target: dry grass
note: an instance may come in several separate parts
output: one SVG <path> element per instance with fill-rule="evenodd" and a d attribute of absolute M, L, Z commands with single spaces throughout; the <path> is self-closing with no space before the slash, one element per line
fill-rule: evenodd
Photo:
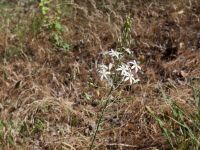
<path fill-rule="evenodd" d="M 6 2 L 0 2 L 0 18 L 2 22 L 0 26 L 0 129 L 0 149 L 87 149 L 91 143 L 91 138 L 95 128 L 106 92 L 104 85 L 99 79 L 95 71 L 95 64 L 101 61 L 100 52 L 116 47 L 118 38 L 121 34 L 123 23 L 128 13 L 133 18 L 132 37 L 134 41 L 131 46 L 136 58 L 140 60 L 143 72 L 140 76 L 142 82 L 129 88 L 122 88 L 113 95 L 116 99 L 107 107 L 103 123 L 95 141 L 94 149 L 170 149 L 170 145 L 163 135 L 161 129 L 156 121 L 146 109 L 147 105 L 158 115 L 163 113 L 170 116 L 172 111 L 163 98 L 161 87 L 166 94 L 190 114 L 198 112 L 200 89 L 199 85 L 200 69 L 200 10 L 200 2 L 196 0 L 186 1 L 153 1 L 111 0 L 94 0 L 54 1 L 55 4 L 63 4 L 61 22 L 66 31 L 61 37 L 70 44 L 70 49 L 67 53 L 56 47 L 49 40 L 50 30 L 39 30 L 40 20 L 40 14 L 37 2 L 25 2 L 24 8 L 20 2 L 12 1 Z M 168 129 L 174 128 L 166 125 Z"/>

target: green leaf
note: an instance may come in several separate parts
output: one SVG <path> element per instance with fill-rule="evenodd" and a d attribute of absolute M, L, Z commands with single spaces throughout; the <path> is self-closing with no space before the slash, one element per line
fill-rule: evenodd
<path fill-rule="evenodd" d="M 70 46 L 68 45 L 70 44 L 64 43 L 63 42 L 62 47 L 64 50 L 69 50 Z"/>
<path fill-rule="evenodd" d="M 63 32 L 63 28 L 61 24 L 57 21 L 54 23 L 54 27 L 56 31 Z"/>

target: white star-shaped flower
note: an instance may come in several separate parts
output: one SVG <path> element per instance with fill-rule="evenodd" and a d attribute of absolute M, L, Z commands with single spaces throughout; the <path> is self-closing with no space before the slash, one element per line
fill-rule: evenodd
<path fill-rule="evenodd" d="M 130 69 L 128 65 L 124 64 L 122 64 L 115 70 L 117 71 L 121 71 L 121 75 L 125 75 Z"/>
<path fill-rule="evenodd" d="M 119 58 L 119 57 L 122 53 L 116 51 L 115 52 L 112 48 L 110 52 L 109 50 L 109 55 L 113 57 L 114 58 L 115 56 L 118 60 Z"/>
<path fill-rule="evenodd" d="M 130 84 L 134 84 L 140 81 L 138 80 L 140 79 L 135 79 L 134 75 L 130 72 L 127 72 L 124 76 L 123 82 L 124 81 L 125 82 L 129 80 L 130 82 Z"/>
<path fill-rule="evenodd" d="M 108 80 L 108 75 L 112 74 L 108 71 L 104 69 L 100 70 L 99 71 L 100 75 L 100 79 L 103 80 L 104 79 Z"/>
<path fill-rule="evenodd" d="M 141 68 L 134 59 L 133 61 L 128 62 L 128 63 L 131 67 L 132 70 L 135 70 L 135 74 L 136 72 L 137 74 L 138 70 L 141 70 Z"/>
<path fill-rule="evenodd" d="M 100 79 L 103 80 L 104 79 L 108 80 L 108 75 L 110 75 L 111 74 L 109 70 L 110 68 L 110 64 L 108 68 L 106 65 L 102 64 L 103 65 L 99 65 L 99 69 L 100 68 L 98 71 L 100 75 Z"/>

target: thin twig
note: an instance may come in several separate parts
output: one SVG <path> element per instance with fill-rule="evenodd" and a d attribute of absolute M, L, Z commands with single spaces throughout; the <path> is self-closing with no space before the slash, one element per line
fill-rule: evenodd
<path fill-rule="evenodd" d="M 125 144 L 121 143 L 111 143 L 106 145 L 111 146 L 117 146 L 126 147 L 137 148 L 139 146 Z"/>

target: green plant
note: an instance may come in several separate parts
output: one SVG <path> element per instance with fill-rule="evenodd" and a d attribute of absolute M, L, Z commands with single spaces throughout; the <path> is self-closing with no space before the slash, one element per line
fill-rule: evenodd
<path fill-rule="evenodd" d="M 64 33 L 64 29 L 62 23 L 61 25 L 61 20 L 60 16 L 62 15 L 59 5 L 56 5 L 55 12 L 54 10 L 53 12 L 54 8 L 51 8 L 50 5 L 52 1 L 50 0 L 41 0 L 39 4 L 39 6 L 41 10 L 43 21 L 43 26 L 49 30 L 50 32 L 51 30 L 50 40 L 57 48 L 61 48 L 65 51 L 67 51 L 69 48 L 69 44 L 64 41 L 62 35 Z M 38 25 L 38 22 L 36 22 L 37 24 L 35 25 Z"/>
<path fill-rule="evenodd" d="M 32 133 L 36 133 L 41 132 L 44 130 L 45 126 L 44 120 L 43 122 L 41 119 L 37 119 L 34 121 L 33 130 L 32 128 Z"/>
<path fill-rule="evenodd" d="M 120 38 L 118 40 L 121 48 L 122 48 L 126 47 L 124 48 L 130 47 L 131 43 L 132 45 L 132 39 L 131 34 L 132 30 L 131 32 L 133 22 L 131 17 L 129 16 L 131 15 L 127 16 L 123 25 Z"/>
<path fill-rule="evenodd" d="M 69 49 L 69 44 L 64 41 L 61 35 L 64 30 L 61 24 L 59 23 L 61 22 L 57 22 L 57 21 L 53 23 L 51 28 L 54 30 L 50 39 L 58 48 L 61 48 L 65 51 Z"/>
<path fill-rule="evenodd" d="M 165 138 L 166 136 L 166 138 L 170 144 L 173 149 L 174 147 L 173 142 L 171 136 L 171 132 L 164 126 L 166 125 L 164 121 L 148 106 L 146 106 L 146 108 L 150 115 L 158 122 L 159 126 L 161 129 L 164 136 Z"/>
<path fill-rule="evenodd" d="M 199 85 L 200 78 L 193 78 L 192 80 L 191 78 L 190 84 L 191 90 L 192 88 L 194 103 L 195 101 L 196 106 L 200 108 L 200 83 Z"/>
<path fill-rule="evenodd" d="M 50 10 L 49 5 L 51 1 L 52 0 L 41 0 L 39 4 L 39 6 L 41 9 L 43 15 L 46 15 L 49 11 Z"/>
<path fill-rule="evenodd" d="M 0 141 L 4 140 L 3 139 L 3 134 L 4 124 L 2 120 L 0 120 Z"/>
<path fill-rule="evenodd" d="M 100 125 L 103 119 L 105 111 L 106 111 L 107 107 L 110 103 L 112 98 L 112 93 L 117 90 L 118 90 L 118 87 L 124 85 L 122 84 L 127 85 L 132 86 L 130 85 L 136 84 L 140 81 L 138 76 L 138 72 L 142 69 L 141 68 L 135 60 L 132 60 L 128 61 L 127 57 L 133 59 L 130 50 L 125 46 L 129 46 L 129 41 L 128 43 L 130 31 L 131 26 L 130 23 L 131 18 L 128 18 L 124 25 L 125 30 L 122 34 L 122 41 L 120 41 L 120 46 L 116 48 L 116 50 L 111 49 L 110 51 L 107 51 L 103 53 L 106 59 L 104 64 L 99 64 L 98 71 L 99 76 L 100 74 L 100 79 L 106 83 L 107 95 L 105 98 L 105 102 L 103 105 L 99 118 L 97 122 L 97 125 L 93 135 L 91 144 L 89 149 L 92 150 L 94 143 L 95 140 L 100 127 Z M 107 63 L 109 65 L 104 65 Z"/>
<path fill-rule="evenodd" d="M 176 102 L 172 100 L 162 91 L 163 95 L 164 98 L 170 108 L 172 113 L 169 115 L 164 113 L 158 114 L 155 113 L 151 108 L 147 106 L 146 108 L 149 113 L 158 123 L 164 135 L 170 144 L 173 150 L 174 149 L 191 149 L 198 150 L 200 147 L 200 111 L 193 113 L 192 114 L 186 111 L 183 107 L 179 106 Z"/>
<path fill-rule="evenodd" d="M 13 146 L 15 147 L 17 144 L 16 145 L 16 140 L 15 140 L 16 138 L 19 134 L 19 123 L 15 121 L 6 121 L 0 120 L 0 147 L 1 149 L 5 149 L 6 147 Z"/>

